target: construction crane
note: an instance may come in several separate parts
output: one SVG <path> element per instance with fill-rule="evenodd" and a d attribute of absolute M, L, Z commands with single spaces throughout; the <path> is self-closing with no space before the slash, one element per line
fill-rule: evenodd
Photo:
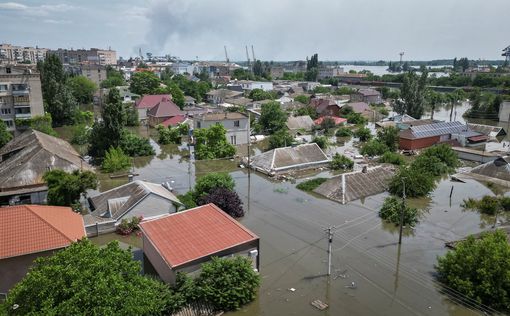
<path fill-rule="evenodd" d="M 400 64 L 402 64 L 402 60 L 404 53 L 405 52 L 401 52 L 399 53 L 400 57 Z"/>
<path fill-rule="evenodd" d="M 247 59 L 248 68 L 251 69 L 251 64 L 249 54 L 247 44 L 245 47 L 246 51 L 246 55 Z"/>
<path fill-rule="evenodd" d="M 252 55 L 254 63 L 256 61 L 255 52 L 254 54 L 254 49 L 253 45 L 251 45 Z"/>
<path fill-rule="evenodd" d="M 502 56 L 506 57 L 505 58 L 505 61 L 508 62 L 510 61 L 510 46 L 509 46 L 504 49 L 503 48 L 503 52 Z"/>
<path fill-rule="evenodd" d="M 229 59 L 227 51 L 227 47 L 225 45 L 224 47 L 225 55 L 226 59 L 226 63 L 229 63 L 230 62 Z"/>

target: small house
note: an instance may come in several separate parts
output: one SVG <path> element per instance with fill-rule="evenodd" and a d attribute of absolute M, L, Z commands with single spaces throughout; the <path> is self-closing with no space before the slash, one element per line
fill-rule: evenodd
<path fill-rule="evenodd" d="M 208 103 L 215 104 L 219 104 L 224 103 L 226 99 L 230 99 L 243 97 L 244 93 L 239 91 L 234 91 L 226 89 L 216 89 L 218 90 L 213 90 L 209 91 L 206 95 L 206 99 Z"/>
<path fill-rule="evenodd" d="M 228 142 L 233 145 L 240 145 L 247 144 L 249 140 L 250 130 L 250 122 L 247 115 L 237 112 L 226 112 L 222 113 L 205 113 L 194 117 L 193 122 L 193 129 L 207 128 L 217 124 L 223 125 L 226 130 L 226 137 Z"/>
<path fill-rule="evenodd" d="M 136 99 L 135 106 L 135 107 L 138 111 L 138 115 L 140 123 L 141 122 L 145 122 L 147 119 L 147 113 L 148 111 L 159 103 L 166 100 L 172 100 L 172 96 L 169 94 L 162 94 L 160 95 L 145 95 L 137 100 Z"/>
<path fill-rule="evenodd" d="M 259 271 L 259 237 L 245 227 L 214 204 L 208 204 L 202 206 L 151 220 L 145 221 L 140 224 L 142 235 L 144 258 L 144 269 L 146 273 L 153 271 L 166 283 L 175 284 L 177 273 L 181 272 L 195 277 L 200 273 L 202 264 L 210 261 L 212 257 L 221 257 L 244 256 L 251 259 L 254 271 Z"/>
<path fill-rule="evenodd" d="M 372 89 L 359 89 L 357 92 L 351 95 L 351 101 L 356 102 L 364 102 L 370 104 L 377 104 L 382 103 L 382 99 L 381 94 L 379 91 Z"/>
<path fill-rule="evenodd" d="M 175 103 L 168 99 L 164 99 L 156 105 L 147 111 L 147 117 L 149 126 L 154 127 L 160 124 L 165 121 L 177 116 L 181 116 L 185 113 L 180 110 L 180 109 Z"/>

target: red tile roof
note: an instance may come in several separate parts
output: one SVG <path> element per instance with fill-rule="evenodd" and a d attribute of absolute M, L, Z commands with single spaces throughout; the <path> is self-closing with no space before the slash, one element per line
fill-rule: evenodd
<path fill-rule="evenodd" d="M 159 103 L 166 100 L 172 100 L 172 99 L 171 95 L 167 94 L 164 94 L 160 95 L 145 95 L 136 101 L 136 108 L 139 109 L 148 109 L 152 108 L 158 104 Z"/>
<path fill-rule="evenodd" d="M 334 120 L 336 125 L 338 125 L 346 122 L 347 120 L 347 119 L 339 117 L 333 116 L 324 116 L 326 117 L 321 117 L 315 120 L 314 122 L 316 125 L 320 125 L 323 121 L 326 118 L 330 118 Z"/>
<path fill-rule="evenodd" d="M 171 126 L 176 126 L 186 120 L 186 116 L 184 115 L 177 115 L 166 120 L 161 123 L 160 124 L 166 127 Z"/>
<path fill-rule="evenodd" d="M 165 100 L 158 103 L 158 104 L 148 110 L 147 115 L 151 116 L 160 118 L 171 117 L 184 114 L 177 105 L 170 100 Z"/>
<path fill-rule="evenodd" d="M 258 236 L 253 233 L 223 211 L 214 204 L 208 204 L 196 208 L 172 214 L 152 220 L 147 221 L 140 224 L 141 229 L 145 238 L 149 240 L 169 266 L 173 268 L 206 256 L 212 255 L 220 251 L 258 239 Z"/>
<path fill-rule="evenodd" d="M 22 205 L 0 208 L 0 259 L 62 248 L 79 239 L 86 235 L 83 222 L 82 216 L 74 212 L 68 207 L 64 207 L 33 205 Z"/>

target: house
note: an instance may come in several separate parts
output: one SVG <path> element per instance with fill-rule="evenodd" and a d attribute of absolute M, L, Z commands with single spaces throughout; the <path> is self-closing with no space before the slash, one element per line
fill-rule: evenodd
<path fill-rule="evenodd" d="M 180 109 L 175 103 L 168 99 L 164 99 L 156 105 L 147 111 L 147 117 L 149 126 L 154 127 L 163 122 L 177 116 L 181 116 L 185 113 L 180 110 Z"/>
<path fill-rule="evenodd" d="M 190 96 L 185 96 L 185 99 L 184 106 L 194 106 L 196 103 L 196 99 Z"/>
<path fill-rule="evenodd" d="M 248 92 L 255 89 L 260 89 L 264 91 L 272 91 L 273 89 L 273 83 L 269 81 L 267 82 L 259 81 L 243 80 L 239 80 L 237 83 L 241 85 L 241 87 L 243 90 Z"/>
<path fill-rule="evenodd" d="M 140 96 L 140 95 L 130 92 L 129 87 L 130 86 L 120 86 L 116 88 L 119 90 L 119 93 L 123 103 L 130 103 L 134 102 L 141 97 Z"/>
<path fill-rule="evenodd" d="M 0 282 L 0 297 L 5 296 L 8 291 L 25 276 L 34 260 L 39 257 L 52 255 L 56 251 L 66 247 L 85 236 L 85 232 L 82 217 L 69 207 L 46 206 L 36 205 L 20 205 L 0 208 L 0 269 L 1 273 Z"/>
<path fill-rule="evenodd" d="M 473 168 L 470 172 L 461 174 L 464 176 L 475 179 L 484 183 L 488 182 L 493 183 L 506 187 L 510 186 L 510 156 L 503 156 Z"/>
<path fill-rule="evenodd" d="M 250 122 L 248 116 L 242 113 L 236 112 L 226 112 L 222 113 L 207 113 L 194 117 L 193 122 L 193 129 L 207 128 L 216 124 L 221 124 L 226 130 L 226 137 L 228 142 L 233 145 L 240 145 L 247 144 L 249 140 L 250 130 Z"/>
<path fill-rule="evenodd" d="M 81 157 L 69 143 L 59 138 L 51 136 L 35 130 L 28 130 L 13 139 L 0 149 L 0 205 L 29 204 L 46 204 L 47 192 L 48 188 L 46 184 L 43 180 L 43 176 L 48 170 L 61 169 L 67 172 L 71 172 L 75 170 L 94 170 L 91 166 L 81 158 Z"/>
<path fill-rule="evenodd" d="M 138 115 L 139 119 L 140 122 L 144 122 L 147 121 L 147 111 L 154 107 L 155 106 L 159 103 L 163 101 L 170 100 L 172 100 L 172 96 L 169 94 L 163 94 L 159 95 L 145 95 L 143 96 L 135 102 L 135 107 L 138 111 Z"/>
<path fill-rule="evenodd" d="M 332 119 L 335 123 L 335 125 L 344 125 L 347 123 L 347 119 L 339 117 L 333 116 L 322 116 L 324 117 L 320 117 L 314 121 L 314 124 L 317 125 L 321 125 L 324 120 L 328 118 L 328 119 Z"/>
<path fill-rule="evenodd" d="M 170 284 L 175 284 L 177 273 L 181 272 L 193 277 L 199 275 L 201 269 L 201 265 L 211 260 L 212 257 L 220 257 L 243 256 L 249 258 L 252 262 L 254 270 L 259 271 L 259 237 L 223 211 L 214 204 L 208 204 L 199 207 L 161 217 L 157 219 L 145 221 L 140 224 L 142 235 L 144 258 L 144 269 L 146 273 L 152 270 L 156 272 L 163 281 Z"/>
<path fill-rule="evenodd" d="M 255 170 L 268 175 L 273 176 L 278 174 L 287 173 L 294 171 L 325 167 L 330 163 L 330 160 L 322 150 L 316 143 L 310 143 L 292 147 L 276 148 L 252 157 L 248 164 L 246 157 L 243 161 L 244 164 Z"/>
<path fill-rule="evenodd" d="M 125 184 L 92 197 L 88 198 L 91 213 L 83 216 L 88 237 L 116 230 L 115 226 L 119 224 L 124 218 L 129 219 L 129 218 L 142 216 L 144 219 L 148 219 L 175 212 L 183 205 L 175 195 L 168 189 L 169 185 L 157 184 L 138 180 Z"/>
<path fill-rule="evenodd" d="M 223 103 L 227 99 L 239 98 L 243 96 L 245 94 L 242 92 L 229 90 L 227 89 L 216 89 L 218 90 L 213 90 L 209 91 L 206 95 L 206 99 L 208 103 L 215 104 L 219 104 Z"/>
<path fill-rule="evenodd" d="M 363 115 L 368 113 L 372 114 L 373 111 L 367 103 L 363 102 L 350 102 L 345 105 L 352 108 L 353 112 L 358 113 Z"/>
<path fill-rule="evenodd" d="M 310 106 L 314 107 L 316 111 L 317 114 L 321 116 L 339 116 L 340 108 L 340 107 L 333 98 L 312 98 L 310 101 Z"/>
<path fill-rule="evenodd" d="M 409 150 L 419 149 L 429 147 L 436 144 L 444 142 L 452 142 L 458 143 L 463 142 L 465 146 L 472 144 L 478 144 L 481 142 L 486 141 L 487 137 L 479 133 L 469 130 L 468 126 L 458 121 L 452 122 L 442 122 L 417 126 L 413 126 L 405 130 L 399 132 L 399 145 L 400 149 Z"/>
<path fill-rule="evenodd" d="M 320 66 L 318 70 L 318 78 L 319 80 L 323 79 L 332 78 L 338 77 L 345 73 L 343 67 L 337 66 Z"/>
<path fill-rule="evenodd" d="M 314 190 L 317 193 L 335 201 L 346 204 L 347 202 L 363 198 L 386 191 L 389 183 L 395 172 L 394 167 L 379 166 L 374 168 L 347 173 L 329 179 Z"/>
<path fill-rule="evenodd" d="M 193 120 L 189 119 L 186 115 L 179 115 L 172 117 L 160 123 L 160 125 L 163 125 L 164 127 L 168 127 L 170 126 L 175 127 L 181 124 L 186 124 L 191 125 L 192 121 Z"/>
<path fill-rule="evenodd" d="M 351 95 L 351 101 L 356 102 L 364 102 L 370 104 L 377 104 L 382 103 L 382 99 L 381 94 L 379 91 L 372 89 L 359 89 L 357 92 Z"/>
<path fill-rule="evenodd" d="M 500 136 L 508 135 L 507 134 L 503 127 L 480 124 L 467 123 L 469 129 L 480 133 L 489 137 L 489 139 L 494 139 Z"/>
<path fill-rule="evenodd" d="M 311 131 L 314 125 L 314 121 L 312 120 L 310 116 L 306 115 L 302 116 L 296 116 L 294 117 L 292 116 L 287 119 L 286 125 L 289 130 L 294 131 L 302 130 L 307 131 Z"/>

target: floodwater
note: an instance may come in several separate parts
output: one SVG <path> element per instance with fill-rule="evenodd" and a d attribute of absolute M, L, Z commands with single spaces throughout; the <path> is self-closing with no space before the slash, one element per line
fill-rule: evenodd
<path fill-rule="evenodd" d="M 388 71 L 388 66 L 370 66 L 348 65 L 342 65 L 339 67 L 343 67 L 345 72 L 350 72 L 348 71 L 353 70 L 357 72 L 365 70 L 367 70 L 371 72 L 375 75 L 379 75 L 380 76 L 386 74 L 395 74 Z M 431 76 L 435 75 L 436 77 L 440 77 L 447 76 L 448 74 L 444 72 L 429 72 L 429 76 Z M 441 68 L 445 66 L 443 66 L 429 66 L 432 68 Z M 428 65 L 427 68 L 429 67 Z"/>

